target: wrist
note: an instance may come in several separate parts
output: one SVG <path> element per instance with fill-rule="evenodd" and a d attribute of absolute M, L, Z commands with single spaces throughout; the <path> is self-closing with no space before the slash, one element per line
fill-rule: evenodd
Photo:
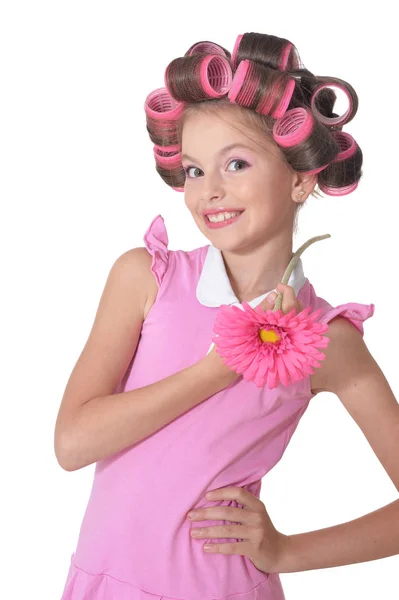
<path fill-rule="evenodd" d="M 280 533 L 279 537 L 279 541 L 278 548 L 276 555 L 276 563 L 273 572 L 281 573 L 290 572 L 289 566 L 290 558 L 290 554 L 292 550 L 291 545 L 292 540 L 290 536 Z"/>
<path fill-rule="evenodd" d="M 206 368 L 207 373 L 212 375 L 219 380 L 225 385 L 232 383 L 240 377 L 242 376 L 237 373 L 223 362 L 223 360 L 214 348 L 213 350 L 206 355 L 202 360 Z"/>

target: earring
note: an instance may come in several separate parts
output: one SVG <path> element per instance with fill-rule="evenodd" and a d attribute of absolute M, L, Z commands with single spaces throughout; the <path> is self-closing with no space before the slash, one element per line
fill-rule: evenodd
<path fill-rule="evenodd" d="M 298 201 L 302 200 L 302 195 L 305 194 L 305 191 L 300 191 L 297 197 L 297 198 Z"/>

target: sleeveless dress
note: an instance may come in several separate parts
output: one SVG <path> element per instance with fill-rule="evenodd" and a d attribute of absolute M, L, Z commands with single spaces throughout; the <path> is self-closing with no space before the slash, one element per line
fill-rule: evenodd
<path fill-rule="evenodd" d="M 76 550 L 72 554 L 62 600 L 285 600 L 279 574 L 260 572 L 246 556 L 207 553 L 202 550 L 206 538 L 196 539 L 190 536 L 190 528 L 230 523 L 221 520 L 189 521 L 186 516 L 190 509 L 219 505 L 243 506 L 235 501 L 208 501 L 205 496 L 208 490 L 229 486 L 243 487 L 259 498 L 262 479 L 280 460 L 299 422 L 313 396 L 309 376 L 289 386 L 279 385 L 276 389 L 260 388 L 240 377 L 234 383 L 188 410 L 154 433 L 120 452 L 96 463 L 92 488 L 80 530 Z M 211 244 L 190 251 L 168 250 L 168 237 L 163 217 L 159 214 L 151 223 L 144 237 L 145 246 L 152 256 L 152 269 L 158 285 L 158 295 L 143 324 L 138 347 L 115 393 L 146 386 L 190 366 L 205 356 L 212 346 L 214 320 L 221 304 L 239 304 L 230 284 L 220 251 Z M 374 314 L 374 305 L 351 302 L 334 307 L 316 294 L 312 285 L 304 275 L 301 258 L 288 281 L 305 307 L 324 309 L 318 321 L 326 323 L 339 314 L 347 318 L 363 334 L 363 322 Z M 209 538 L 210 543 L 231 542 L 233 538 Z M 254 308 L 270 291 L 248 303 Z"/>

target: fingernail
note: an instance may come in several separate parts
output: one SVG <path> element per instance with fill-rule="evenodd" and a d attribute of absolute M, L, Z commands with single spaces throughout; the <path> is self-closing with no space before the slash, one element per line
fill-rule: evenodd
<path fill-rule="evenodd" d="M 277 296 L 278 295 L 274 292 L 272 292 L 267 296 L 267 300 L 270 302 L 274 302 Z"/>

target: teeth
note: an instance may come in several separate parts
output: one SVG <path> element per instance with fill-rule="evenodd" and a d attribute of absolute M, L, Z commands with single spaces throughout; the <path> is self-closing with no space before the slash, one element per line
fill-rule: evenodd
<path fill-rule="evenodd" d="M 231 218 L 235 216 L 240 214 L 241 210 L 237 212 L 230 212 L 220 213 L 216 215 L 207 215 L 208 219 L 212 222 L 220 222 Z"/>

